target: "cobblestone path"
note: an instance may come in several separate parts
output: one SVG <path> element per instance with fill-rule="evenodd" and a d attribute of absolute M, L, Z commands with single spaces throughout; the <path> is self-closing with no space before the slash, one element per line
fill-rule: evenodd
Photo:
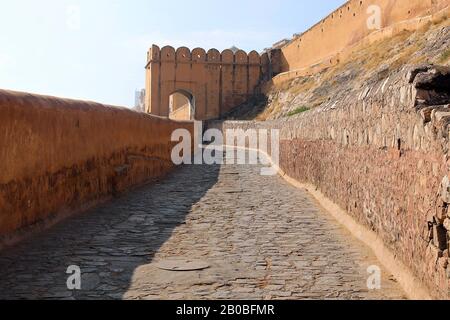
<path fill-rule="evenodd" d="M 357 241 L 312 200 L 307 192 L 294 188 L 278 176 L 260 176 L 258 166 L 229 165 L 225 166 L 186 166 L 178 169 L 163 181 L 131 192 L 122 197 L 83 214 L 71 218 L 45 232 L 0 253 L 0 299 L 252 299 L 404 299 L 404 294 L 392 277 L 384 269 L 381 290 L 367 290 L 367 266 L 379 264 L 370 250 Z M 201 271 L 166 271 L 158 268 L 158 262 L 184 258 L 207 263 L 210 267 Z M 66 271 L 69 265 L 78 265 L 82 272 L 82 290 L 70 292 L 66 286 L 67 276 Z"/>

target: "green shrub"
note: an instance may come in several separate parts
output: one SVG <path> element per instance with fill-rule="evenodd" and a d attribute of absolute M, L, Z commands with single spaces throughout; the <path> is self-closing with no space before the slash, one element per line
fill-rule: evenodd
<path fill-rule="evenodd" d="M 289 118 L 290 117 L 307 111 L 311 109 L 305 106 L 301 106 L 303 107 L 298 107 L 298 108 L 288 113 Z"/>

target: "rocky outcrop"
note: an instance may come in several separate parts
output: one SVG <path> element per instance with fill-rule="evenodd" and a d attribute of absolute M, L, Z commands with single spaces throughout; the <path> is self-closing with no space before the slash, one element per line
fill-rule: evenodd
<path fill-rule="evenodd" d="M 267 83 L 264 90 L 267 96 L 267 103 L 263 110 L 254 108 L 254 119 L 260 120 L 275 119 L 287 116 L 302 107 L 314 108 L 318 106 L 323 106 L 341 99 L 350 94 L 354 95 L 369 85 L 373 85 L 391 75 L 396 74 L 404 65 L 417 65 L 423 63 L 439 65 L 449 65 L 449 59 L 450 27 L 447 19 L 438 24 L 430 24 L 425 28 L 414 32 L 410 31 L 405 31 L 393 37 L 389 37 L 370 44 L 362 45 L 354 50 L 353 54 L 348 57 L 347 61 L 317 72 L 310 70 L 309 75 L 299 76 L 294 79 L 277 84 Z M 233 118 L 240 119 L 246 119 L 238 116 L 245 115 L 237 109 Z"/>

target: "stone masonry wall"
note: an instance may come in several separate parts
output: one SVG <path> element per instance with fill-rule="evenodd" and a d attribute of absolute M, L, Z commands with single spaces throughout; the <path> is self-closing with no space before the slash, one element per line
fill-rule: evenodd
<path fill-rule="evenodd" d="M 254 50 L 249 53 L 239 50 L 235 53 L 229 49 L 220 52 L 216 49 L 205 50 L 201 48 L 190 49 L 183 47 L 176 49 L 170 46 L 160 48 L 154 44 L 148 52 L 148 62 L 146 68 L 146 111 L 152 114 L 160 116 L 168 116 L 170 95 L 179 92 L 187 93 L 192 98 L 195 111 L 194 118 L 198 120 L 215 119 L 245 102 L 257 93 L 258 87 L 263 80 L 268 80 L 269 74 L 269 58 L 267 53 L 261 55 Z"/>
<path fill-rule="evenodd" d="M 340 101 L 331 101 L 326 105 L 296 116 L 267 122 L 212 122 L 207 126 L 220 128 L 225 131 L 230 128 L 277 128 L 281 129 L 280 168 L 297 181 L 311 183 L 361 223 L 376 232 L 405 265 L 409 267 L 420 281 L 424 282 L 436 297 L 449 298 L 449 263 L 450 217 L 447 206 L 450 202 L 449 163 L 448 150 L 449 146 L 450 100 L 450 74 L 448 69 L 439 69 L 425 66 L 397 74 L 370 86 L 359 92 L 348 95 Z"/>
<path fill-rule="evenodd" d="M 119 193 L 132 186 L 140 184 L 163 175 L 173 168 L 170 156 L 173 144 L 169 141 L 175 128 L 186 128 L 192 132 L 194 126 L 190 123 L 175 122 L 122 108 L 113 107 L 89 102 L 70 100 L 0 90 L 0 161 L 2 170 L 0 172 L 0 240 L 6 240 L 11 236 L 19 235 L 31 226 L 36 226 L 48 220 L 97 203 Z"/>

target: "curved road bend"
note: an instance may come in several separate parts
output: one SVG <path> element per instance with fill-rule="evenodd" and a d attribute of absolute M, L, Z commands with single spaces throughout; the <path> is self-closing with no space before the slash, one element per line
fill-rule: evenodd
<path fill-rule="evenodd" d="M 0 299 L 236 299 L 404 299 L 404 293 L 389 273 L 382 269 L 381 290 L 367 290 L 368 266 L 380 265 L 371 251 L 355 239 L 320 208 L 306 191 L 295 188 L 278 176 L 260 176 L 260 166 L 240 165 L 212 166 L 197 165 L 180 167 L 161 182 L 134 190 L 120 198 L 82 214 L 74 216 L 45 232 L 0 253 Z M 180 272 L 161 270 L 158 263 L 164 260 L 192 259 L 210 266 L 203 270 Z M 67 277 L 66 271 L 69 265 L 80 266 L 82 290 L 69 292 L 66 285 Z"/>

